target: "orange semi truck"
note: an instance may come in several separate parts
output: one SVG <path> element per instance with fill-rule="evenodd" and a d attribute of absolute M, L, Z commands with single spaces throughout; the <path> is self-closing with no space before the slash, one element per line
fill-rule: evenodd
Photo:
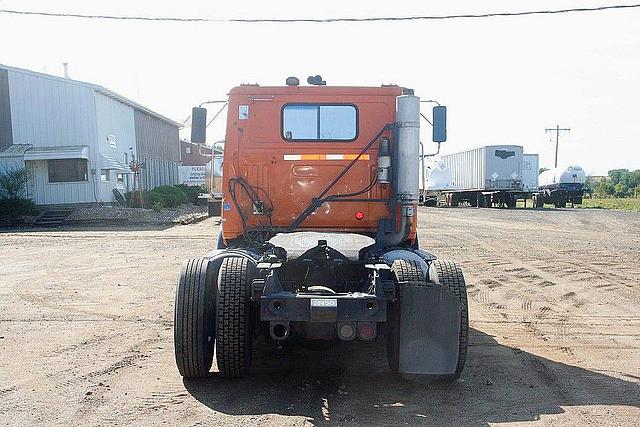
<path fill-rule="evenodd" d="M 385 339 L 391 372 L 404 375 L 426 375 L 452 381 L 459 377 L 464 367 L 468 333 L 468 315 L 466 289 L 462 270 L 456 262 L 440 260 L 419 246 L 417 231 L 419 161 L 420 99 L 409 89 L 393 85 L 378 87 L 349 87 L 327 86 L 320 76 L 310 76 L 305 87 L 294 76 L 287 79 L 285 86 L 271 87 L 244 85 L 232 89 L 229 94 L 223 169 L 223 202 L 217 249 L 201 258 L 185 260 L 180 274 L 176 297 L 174 333 L 176 362 L 182 376 L 194 378 L 208 376 L 215 351 L 218 369 L 224 377 L 242 377 L 250 371 L 253 344 L 260 335 L 282 344 L 295 339 L 331 345 L 344 341 Z M 439 143 L 446 140 L 446 108 L 437 105 L 432 111 L 433 140 Z M 194 107 L 192 134 L 203 140 L 206 123 L 206 110 Z"/>

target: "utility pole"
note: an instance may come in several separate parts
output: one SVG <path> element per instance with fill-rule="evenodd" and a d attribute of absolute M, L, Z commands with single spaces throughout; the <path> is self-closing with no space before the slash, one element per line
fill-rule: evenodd
<path fill-rule="evenodd" d="M 555 132 L 556 136 L 555 157 L 555 166 L 553 167 L 557 168 L 558 166 L 558 154 L 559 136 L 561 131 L 565 131 L 569 132 L 571 128 L 562 128 L 558 125 L 557 124 L 556 128 L 549 128 L 545 129 L 545 133 L 550 132 Z"/>

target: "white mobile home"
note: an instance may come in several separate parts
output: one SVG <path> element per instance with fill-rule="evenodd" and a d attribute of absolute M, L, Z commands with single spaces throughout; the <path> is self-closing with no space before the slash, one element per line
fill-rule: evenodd
<path fill-rule="evenodd" d="M 37 205 L 62 205 L 83 203 L 114 202 L 112 191 L 116 188 L 123 192 L 131 189 L 132 181 L 129 163 L 134 157 L 142 163 L 141 185 L 144 190 L 161 185 L 177 183 L 180 154 L 178 130 L 179 124 L 101 86 L 12 67 L 0 65 L 0 170 L 24 166 L 29 170 L 31 176 L 27 190 L 29 196 Z"/>

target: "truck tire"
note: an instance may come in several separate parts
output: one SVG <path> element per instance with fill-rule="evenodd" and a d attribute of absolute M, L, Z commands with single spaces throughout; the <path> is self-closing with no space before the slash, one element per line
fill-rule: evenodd
<path fill-rule="evenodd" d="M 213 271 L 207 259 L 188 259 L 182 266 L 176 293 L 174 324 L 174 343 L 176 364 L 181 375 L 187 378 L 202 378 L 207 376 L 212 364 L 214 349 L 216 316 L 215 315 L 216 288 L 214 282 Z"/>
<path fill-rule="evenodd" d="M 249 291 L 253 274 L 254 266 L 249 260 L 243 257 L 228 257 L 223 260 L 219 271 L 218 284 L 216 335 L 216 355 L 217 365 L 221 376 L 228 378 L 240 378 L 248 372 L 251 362 L 253 328 L 250 297 Z"/>
<path fill-rule="evenodd" d="M 392 272 L 397 283 L 405 282 L 410 281 L 424 281 L 426 276 L 426 272 L 423 272 L 421 266 L 414 260 L 400 260 L 402 259 L 393 261 L 391 268 Z"/>
<path fill-rule="evenodd" d="M 430 266 L 429 277 L 431 281 L 447 287 L 458 297 L 460 304 L 460 322 L 459 343 L 458 360 L 455 373 L 440 378 L 445 381 L 452 382 L 459 378 L 464 368 L 466 358 L 468 343 L 469 326 L 468 315 L 468 306 L 466 286 L 465 281 L 461 267 L 456 262 L 441 260 L 434 260 Z"/>
<path fill-rule="evenodd" d="M 398 371 L 399 367 L 400 347 L 400 316 L 399 297 L 390 306 L 388 312 L 388 319 L 385 332 L 386 338 L 386 347 L 389 367 L 395 375 Z M 405 260 L 395 260 L 392 264 L 391 268 L 394 279 L 398 286 L 402 286 L 402 283 L 417 281 L 425 281 L 425 273 L 417 262 L 413 260 L 409 261 Z"/>

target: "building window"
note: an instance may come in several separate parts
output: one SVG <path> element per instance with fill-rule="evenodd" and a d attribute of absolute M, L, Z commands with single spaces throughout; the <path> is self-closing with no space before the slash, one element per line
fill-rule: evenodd
<path fill-rule="evenodd" d="M 285 140 L 294 141 L 352 141 L 357 138 L 358 116 L 356 107 L 352 105 L 328 105 L 306 104 L 287 104 L 282 111 L 282 135 Z"/>
<path fill-rule="evenodd" d="M 123 185 L 124 185 L 125 179 L 124 174 L 122 173 L 118 173 L 116 177 L 117 179 L 117 183 Z"/>
<path fill-rule="evenodd" d="M 110 182 L 110 170 L 106 169 L 102 169 L 101 172 L 101 182 Z"/>
<path fill-rule="evenodd" d="M 74 182 L 88 181 L 88 163 L 86 159 L 58 159 L 54 160 L 48 160 L 48 173 L 49 183 Z"/>
<path fill-rule="evenodd" d="M 185 146 L 185 153 L 187 154 L 191 154 L 191 147 L 187 146 L 186 148 Z"/>

